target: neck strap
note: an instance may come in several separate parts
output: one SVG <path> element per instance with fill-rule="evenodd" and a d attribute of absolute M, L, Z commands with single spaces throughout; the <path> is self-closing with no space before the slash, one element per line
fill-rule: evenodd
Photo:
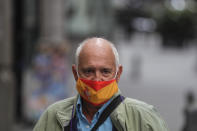
<path fill-rule="evenodd" d="M 104 123 L 104 122 L 116 108 L 125 98 L 122 96 L 120 95 L 116 97 L 105 109 L 102 113 L 94 127 L 93 127 L 91 131 L 96 131 L 98 127 Z"/>
<path fill-rule="evenodd" d="M 97 122 L 91 130 L 91 131 L 95 131 L 100 127 L 98 126 L 102 125 L 105 121 L 116 108 L 125 98 L 124 96 L 118 95 L 117 97 L 113 99 L 111 103 L 106 107 L 100 116 Z M 73 106 L 72 113 L 72 118 L 69 125 L 65 127 L 64 128 L 65 131 L 77 131 L 77 119 L 75 114 L 74 116 L 74 108 Z"/>

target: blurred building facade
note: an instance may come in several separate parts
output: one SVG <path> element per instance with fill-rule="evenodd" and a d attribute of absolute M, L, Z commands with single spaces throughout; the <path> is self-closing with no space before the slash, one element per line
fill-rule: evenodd
<path fill-rule="evenodd" d="M 25 87 L 23 85 L 24 82 L 23 75 L 29 67 L 31 67 L 32 60 L 36 51 L 35 52 L 35 48 L 40 42 L 47 44 L 61 45 L 60 49 L 65 51 L 63 46 L 60 44 L 65 43 L 65 38 L 63 33 L 64 19 L 64 1 L 62 0 L 53 1 L 45 0 L 40 1 L 38 0 L 1 0 L 0 3 L 0 42 L 1 47 L 0 48 L 1 55 L 0 62 L 0 98 L 1 96 L 0 105 L 1 103 L 0 115 L 2 116 L 0 120 L 0 130 L 9 131 L 13 130 L 15 123 L 21 123 L 24 119 L 24 107 L 25 103 L 23 95 Z M 59 57 L 53 56 L 56 61 L 54 66 L 53 64 L 54 70 L 59 70 L 55 67 L 63 66 L 56 65 L 62 61 L 59 61 Z M 58 75 L 56 73 L 56 78 Z"/>
<path fill-rule="evenodd" d="M 64 71 L 67 67 L 66 62 L 67 59 L 64 52 L 67 52 L 64 49 L 66 45 L 64 34 L 64 1 L 62 0 L 55 1 L 51 0 L 34 1 L 30 0 L 20 0 L 18 1 L 14 1 L 14 8 L 16 12 L 14 14 L 14 19 L 17 24 L 15 24 L 15 37 L 14 41 L 15 51 L 16 59 L 15 57 L 14 70 L 16 75 L 17 89 L 17 95 L 16 118 L 20 121 L 24 121 L 29 123 L 34 122 L 38 119 L 40 115 L 47 106 L 60 99 L 66 98 L 64 97 L 66 96 L 60 93 L 64 93 L 63 88 L 66 88 L 65 81 L 66 83 L 66 78 L 59 73 L 63 73 L 68 74 Z M 54 87 L 59 87 L 60 90 L 53 90 Z M 48 73 L 46 74 L 46 69 L 48 69 Z M 63 77 L 62 80 L 58 77 Z M 45 62 L 45 66 L 43 65 Z M 49 71 L 51 71 L 49 75 Z M 57 92 L 59 91 L 59 95 Z"/>
<path fill-rule="evenodd" d="M 1 0 L 0 3 L 0 53 L 1 51 L 0 60 L 0 108 L 0 116 L 1 114 L 0 123 L 0 130 L 7 130 L 7 131 L 11 130 L 11 127 L 10 127 L 14 122 L 14 95 L 15 97 L 14 91 L 15 91 L 13 74 L 12 69 L 13 60 L 12 57 L 13 52 L 12 51 L 12 42 L 13 38 L 12 33 L 12 5 L 12 1 L 10 0 Z"/>

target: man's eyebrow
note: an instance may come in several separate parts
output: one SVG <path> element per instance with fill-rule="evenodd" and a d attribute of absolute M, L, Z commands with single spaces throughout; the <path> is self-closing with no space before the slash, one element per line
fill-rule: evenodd
<path fill-rule="evenodd" d="M 104 69 L 112 70 L 112 68 L 106 67 L 101 68 Z"/>
<path fill-rule="evenodd" d="M 112 71 L 112 68 L 104 67 L 105 68 L 101 68 L 101 70 L 105 70 Z"/>
<path fill-rule="evenodd" d="M 82 67 L 81 70 L 94 70 L 96 68 L 90 67 Z"/>

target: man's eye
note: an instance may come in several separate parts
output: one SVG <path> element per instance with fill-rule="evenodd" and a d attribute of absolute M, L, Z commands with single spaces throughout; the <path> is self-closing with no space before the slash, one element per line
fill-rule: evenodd
<path fill-rule="evenodd" d="M 111 71 L 107 69 L 103 69 L 102 72 L 102 73 L 106 74 L 110 74 L 111 72 Z"/>
<path fill-rule="evenodd" d="M 93 70 L 91 69 L 87 69 L 83 71 L 85 74 L 89 74 L 93 72 Z"/>

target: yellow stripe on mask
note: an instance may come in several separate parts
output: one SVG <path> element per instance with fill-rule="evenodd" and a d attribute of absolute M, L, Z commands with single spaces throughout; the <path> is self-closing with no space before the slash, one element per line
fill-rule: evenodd
<path fill-rule="evenodd" d="M 103 103 L 109 100 L 114 94 L 118 92 L 118 86 L 116 81 L 115 81 L 108 85 L 97 91 L 96 91 L 92 88 L 87 85 L 79 79 L 78 78 L 77 84 L 76 86 L 77 90 L 81 96 L 82 97 L 87 101 L 95 105 L 98 105 Z"/>

